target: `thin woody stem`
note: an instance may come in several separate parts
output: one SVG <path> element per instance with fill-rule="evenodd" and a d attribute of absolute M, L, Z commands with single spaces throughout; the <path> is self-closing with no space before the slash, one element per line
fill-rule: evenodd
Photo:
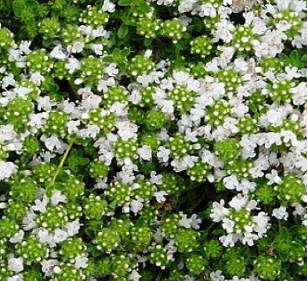
<path fill-rule="evenodd" d="M 60 171 L 63 166 L 68 155 L 75 141 L 76 141 L 74 137 L 73 139 L 71 139 L 67 148 L 58 166 L 54 176 L 49 186 L 49 187 L 53 185 L 54 184 L 57 177 Z"/>

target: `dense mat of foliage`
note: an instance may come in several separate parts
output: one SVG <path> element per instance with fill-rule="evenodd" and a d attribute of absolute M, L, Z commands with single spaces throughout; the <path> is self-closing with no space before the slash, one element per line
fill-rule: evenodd
<path fill-rule="evenodd" d="M 307 40 L 306 1 L 292 0 L 251 1 L 243 0 L 51 0 L 0 0 L 0 234 L 0 281 L 80 281 L 84 280 L 149 281 L 159 280 L 174 281 L 215 281 L 306 280 L 307 270 L 306 242 L 307 238 L 307 111 L 306 107 L 307 91 Z"/>

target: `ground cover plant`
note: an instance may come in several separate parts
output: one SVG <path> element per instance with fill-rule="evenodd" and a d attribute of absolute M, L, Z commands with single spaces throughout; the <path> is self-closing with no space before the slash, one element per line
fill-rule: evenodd
<path fill-rule="evenodd" d="M 101 0 L 96 1 L 74 0 L 0 0 L 0 281 L 80 281 L 84 280 L 149 281 L 159 280 L 172 281 L 291 281 L 306 280 L 307 272 L 306 242 L 307 238 L 307 141 L 307 84 L 307 40 L 306 1 L 292 0 L 249 1 L 245 0 Z"/>

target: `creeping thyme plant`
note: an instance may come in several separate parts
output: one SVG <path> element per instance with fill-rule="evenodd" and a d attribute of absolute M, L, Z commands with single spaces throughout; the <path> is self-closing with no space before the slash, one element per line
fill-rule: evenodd
<path fill-rule="evenodd" d="M 307 272 L 307 31 L 307 2 L 303 0 L 16 0 L 0 0 L 0 281 L 156 281 L 291 281 L 306 280 Z"/>

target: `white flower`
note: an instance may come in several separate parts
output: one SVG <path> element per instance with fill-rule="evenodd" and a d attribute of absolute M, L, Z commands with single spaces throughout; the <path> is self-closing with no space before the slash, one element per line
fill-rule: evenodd
<path fill-rule="evenodd" d="M 56 154 L 52 154 L 51 152 L 47 151 L 39 154 L 41 155 L 39 156 L 43 157 L 43 161 L 47 163 L 49 163 L 51 159 L 56 157 Z M 59 152 L 61 152 L 60 150 Z"/>
<path fill-rule="evenodd" d="M 24 236 L 24 232 L 25 231 L 21 230 L 18 232 L 9 239 L 10 243 L 15 244 L 20 243 L 22 240 Z"/>
<path fill-rule="evenodd" d="M 217 202 L 213 202 L 212 206 L 212 210 L 210 216 L 214 222 L 219 222 L 225 218 L 229 213 L 229 210 L 224 207 L 225 202 L 222 198 L 219 203 Z"/>
<path fill-rule="evenodd" d="M 135 270 L 133 270 L 128 277 L 130 279 L 128 280 L 135 281 L 139 281 L 139 280 L 142 276 Z"/>
<path fill-rule="evenodd" d="M 150 174 L 150 180 L 151 184 L 155 184 L 159 185 L 162 184 L 162 177 L 163 177 L 160 173 L 159 175 L 155 172 L 157 171 L 152 171 Z"/>
<path fill-rule="evenodd" d="M 274 126 L 276 127 L 281 125 L 282 123 L 282 121 L 281 114 L 277 111 L 273 109 L 269 109 L 271 110 L 268 110 L 267 115 L 266 113 L 268 121 Z"/>
<path fill-rule="evenodd" d="M 103 51 L 103 45 L 101 44 L 93 44 L 92 43 L 91 48 L 95 53 L 97 55 L 101 55 L 103 54 L 102 49 Z"/>
<path fill-rule="evenodd" d="M 33 72 L 35 73 L 32 73 L 29 79 L 29 80 L 33 82 L 37 85 L 39 86 L 42 84 L 40 83 L 45 81 L 45 77 L 38 72 Z"/>
<path fill-rule="evenodd" d="M 191 228 L 192 219 L 191 218 L 187 218 L 187 216 L 185 213 L 179 221 L 179 225 L 184 227 L 187 228 Z"/>
<path fill-rule="evenodd" d="M 112 77 L 111 77 L 107 79 L 102 79 L 98 81 L 98 83 L 97 90 L 100 91 L 107 92 L 109 86 L 111 86 L 115 85 L 115 79 Z"/>
<path fill-rule="evenodd" d="M 69 134 L 76 133 L 79 131 L 78 125 L 79 127 L 81 123 L 79 120 L 74 121 L 72 120 L 71 120 L 67 122 L 67 126 L 68 132 Z"/>
<path fill-rule="evenodd" d="M 253 246 L 254 244 L 254 240 L 256 240 L 260 238 L 257 235 L 250 232 L 244 232 L 244 236 L 242 240 L 242 242 L 245 246 L 247 244 L 249 246 Z"/>
<path fill-rule="evenodd" d="M 96 125 L 87 125 L 87 128 L 79 130 L 78 135 L 83 138 L 95 138 L 100 131 L 100 128 Z"/>
<path fill-rule="evenodd" d="M 51 197 L 51 204 L 55 206 L 59 204 L 61 202 L 67 203 L 65 202 L 67 202 L 67 198 L 66 196 L 62 194 L 60 190 L 54 190 Z"/>
<path fill-rule="evenodd" d="M 35 203 L 36 204 L 31 207 L 34 211 L 37 211 L 42 213 L 45 213 L 46 211 L 46 207 L 49 201 L 49 198 L 48 197 L 44 195 L 42 199 L 42 200 L 37 199 L 34 201 Z"/>
<path fill-rule="evenodd" d="M 113 77 L 111 76 L 115 76 L 119 73 L 119 69 L 118 69 L 116 64 L 115 63 L 111 63 L 110 65 L 106 67 L 104 71 L 110 76 Z"/>
<path fill-rule="evenodd" d="M 223 246 L 228 247 L 233 247 L 237 241 L 238 241 L 240 236 L 236 234 L 230 233 L 228 234 L 220 237 L 219 240 L 222 242 Z"/>
<path fill-rule="evenodd" d="M 163 196 L 167 196 L 168 195 L 167 192 L 163 191 L 158 191 L 154 193 L 154 197 L 155 197 L 158 203 L 165 202 L 166 200 L 167 199 Z"/>
<path fill-rule="evenodd" d="M 27 213 L 27 215 L 22 219 L 23 227 L 24 230 L 30 230 L 36 227 L 36 224 L 35 220 L 37 216 L 33 211 L 33 210 L 30 209 Z"/>
<path fill-rule="evenodd" d="M 69 236 L 73 236 L 78 233 L 81 225 L 80 226 L 79 220 L 76 220 L 72 222 L 67 222 L 65 225 L 65 227 Z"/>
<path fill-rule="evenodd" d="M 20 45 L 19 46 L 20 51 L 26 54 L 28 54 L 30 52 L 30 48 L 29 48 L 32 42 L 30 41 L 21 41 Z"/>
<path fill-rule="evenodd" d="M 236 189 L 237 190 L 239 186 L 239 181 L 238 181 L 236 176 L 235 175 L 231 175 L 231 176 L 226 177 L 223 179 L 223 183 L 226 188 L 230 190 Z"/>
<path fill-rule="evenodd" d="M 102 9 L 104 12 L 108 12 L 112 13 L 115 12 L 115 4 L 114 4 L 108 0 L 104 0 L 103 7 L 102 5 Z"/>
<path fill-rule="evenodd" d="M 287 208 L 283 206 L 281 206 L 281 207 L 273 209 L 273 211 L 272 215 L 278 219 L 279 220 L 287 220 L 288 216 Z"/>
<path fill-rule="evenodd" d="M 111 107 L 109 109 L 110 112 L 113 113 L 118 116 L 121 117 L 127 116 L 128 112 L 127 111 L 126 105 L 124 103 L 118 102 L 114 102 L 116 103 L 113 103 Z"/>
<path fill-rule="evenodd" d="M 53 238 L 55 243 L 60 243 L 64 241 L 68 238 L 68 236 L 67 232 L 60 229 L 56 229 L 54 232 L 54 234 Z"/>
<path fill-rule="evenodd" d="M 169 159 L 170 153 L 170 149 L 166 148 L 162 146 L 161 146 L 158 148 L 157 157 L 159 160 L 159 162 L 163 162 L 164 163 L 168 161 Z"/>
<path fill-rule="evenodd" d="M 50 54 L 50 56 L 59 60 L 63 60 L 67 58 L 68 54 L 67 50 L 61 45 L 60 44 L 53 48 L 53 49 Z"/>
<path fill-rule="evenodd" d="M 52 245 L 55 246 L 55 242 L 53 240 L 53 236 L 47 229 L 43 229 L 43 228 L 38 230 L 37 234 L 36 234 L 41 243 L 46 244 Z"/>
<path fill-rule="evenodd" d="M 130 203 L 130 210 L 135 214 L 139 213 L 138 212 L 142 210 L 144 204 L 143 203 L 144 201 L 141 197 L 140 199 L 134 200 L 133 199 Z"/>
<path fill-rule="evenodd" d="M 271 185 L 275 183 L 279 185 L 280 184 L 282 183 L 282 179 L 278 176 L 278 174 L 277 170 L 273 169 L 272 168 L 271 173 L 267 173 L 265 176 L 265 177 L 270 180 L 266 183 L 269 185 Z"/>
<path fill-rule="evenodd" d="M 195 277 L 192 277 L 188 275 L 186 275 L 185 274 L 184 279 L 183 281 L 195 281 Z"/>
<path fill-rule="evenodd" d="M 50 151 L 54 151 L 56 147 L 57 150 L 62 148 L 63 143 L 56 135 L 52 135 L 52 136 L 44 140 L 45 144 L 45 145 Z"/>
<path fill-rule="evenodd" d="M 8 278 L 7 281 L 22 281 L 23 280 L 23 276 L 20 274 L 16 275 L 13 276 Z"/>
<path fill-rule="evenodd" d="M 211 276 L 212 281 L 224 281 L 225 279 L 226 278 L 222 275 L 222 271 L 221 270 L 217 270 L 217 271 L 210 273 L 210 278 Z"/>
<path fill-rule="evenodd" d="M 74 42 L 74 44 L 71 48 L 72 53 L 78 53 L 82 52 L 85 44 L 84 42 Z"/>
<path fill-rule="evenodd" d="M 214 36 L 213 41 L 214 42 L 219 42 L 217 41 L 222 40 L 226 43 L 230 43 L 233 37 L 232 32 L 233 31 L 235 27 L 234 26 L 231 22 L 224 19 L 223 19 L 215 25 L 215 29 L 213 30 L 212 35 Z"/>
<path fill-rule="evenodd" d="M 45 260 L 41 261 L 41 268 L 45 275 L 48 277 L 54 274 L 55 273 L 54 271 L 54 267 L 58 265 L 59 263 L 59 261 L 55 259 L 48 259 L 50 260 Z"/>
<path fill-rule="evenodd" d="M 8 162 L 0 161 L 0 181 L 6 179 L 10 177 L 15 173 L 17 172 L 17 166 L 12 162 Z"/>
<path fill-rule="evenodd" d="M 68 63 L 65 64 L 65 68 L 69 70 L 68 72 L 71 74 L 73 74 L 75 71 L 80 69 L 81 67 L 81 63 L 75 58 L 68 58 Z"/>
<path fill-rule="evenodd" d="M 201 17 L 208 16 L 212 17 L 216 17 L 217 12 L 216 10 L 211 3 L 205 3 L 200 6 L 200 11 L 199 16 Z"/>
<path fill-rule="evenodd" d="M 270 218 L 266 213 L 262 211 L 263 212 L 258 213 L 258 215 L 253 217 L 254 229 L 252 229 L 256 232 L 257 232 L 259 238 L 262 238 L 267 231 L 270 226 L 269 219 L 270 221 Z"/>
<path fill-rule="evenodd" d="M 11 271 L 13 271 L 17 273 L 22 271 L 23 269 L 23 258 L 21 257 L 17 258 L 9 258 L 8 261 L 8 269 Z"/>
<path fill-rule="evenodd" d="M 222 226 L 224 230 L 225 229 L 227 233 L 232 233 L 234 229 L 233 229 L 235 225 L 235 222 L 234 221 L 227 218 L 224 218 L 222 222 Z"/>
<path fill-rule="evenodd" d="M 125 121 L 118 121 L 115 125 L 118 129 L 118 130 L 117 134 L 125 141 L 130 140 L 128 139 L 137 137 L 138 126 L 135 124 L 127 120 L 123 120 Z"/>
<path fill-rule="evenodd" d="M 83 268 L 87 268 L 88 264 L 87 265 L 88 259 L 88 258 L 84 256 L 77 256 L 75 259 L 75 267 L 78 269 Z"/>
<path fill-rule="evenodd" d="M 13 140 L 17 135 L 14 129 L 13 125 L 7 124 L 9 125 L 1 125 L 0 128 L 0 140 L 1 142 Z"/>
<path fill-rule="evenodd" d="M 2 88 L 7 88 L 9 86 L 15 86 L 15 82 L 16 82 L 14 78 L 13 74 L 9 73 L 11 74 L 9 74 L 6 76 L 2 78 Z"/>
<path fill-rule="evenodd" d="M 56 103 L 52 101 L 51 100 L 49 96 L 45 96 L 43 97 L 39 96 L 41 97 L 38 97 L 37 102 L 37 107 L 39 111 L 46 110 L 44 111 L 48 111 L 51 110 L 52 106 L 54 106 Z"/>
<path fill-rule="evenodd" d="M 192 214 L 191 218 L 191 220 L 192 218 L 191 227 L 195 229 L 199 229 L 200 227 L 200 223 L 201 225 L 202 221 L 201 219 L 197 217 L 197 214 Z"/>

